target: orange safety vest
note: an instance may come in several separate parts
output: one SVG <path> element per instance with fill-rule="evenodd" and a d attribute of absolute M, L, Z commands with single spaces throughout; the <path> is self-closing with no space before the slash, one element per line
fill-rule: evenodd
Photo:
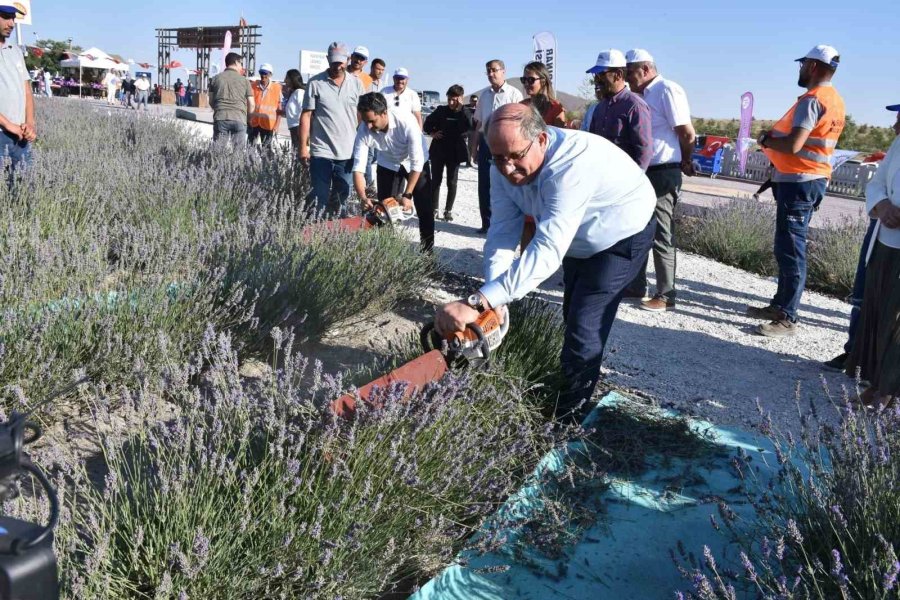
<path fill-rule="evenodd" d="M 258 80 L 251 83 L 255 104 L 255 111 L 250 114 L 250 125 L 253 127 L 258 127 L 268 131 L 274 131 L 277 119 L 277 111 L 280 105 L 282 97 L 282 88 L 281 84 L 271 81 L 265 89 L 262 89 Z"/>
<path fill-rule="evenodd" d="M 801 149 L 795 154 L 787 154 L 766 148 L 762 149 L 778 171 L 782 173 L 803 174 L 812 174 L 830 178 L 832 173 L 832 169 L 830 160 L 845 124 L 845 105 L 843 99 L 832 86 L 819 86 L 801 96 L 791 109 L 774 125 L 771 134 L 773 138 L 788 136 L 792 131 L 794 114 L 799 101 L 811 97 L 815 97 L 824 108 L 824 114 L 815 126 Z"/>

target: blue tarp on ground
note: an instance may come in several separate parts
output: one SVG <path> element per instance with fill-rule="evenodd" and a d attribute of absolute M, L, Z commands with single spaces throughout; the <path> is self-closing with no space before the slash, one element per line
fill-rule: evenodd
<path fill-rule="evenodd" d="M 413 600 L 604 599 L 672 599 L 676 589 L 686 590 L 691 586 L 679 574 L 669 556 L 670 549 L 675 549 L 679 541 L 701 561 L 703 544 L 710 546 L 717 558 L 725 555 L 734 560 L 736 548 L 726 548 L 726 537 L 712 528 L 710 515 L 718 517 L 718 503 L 724 500 L 739 516 L 750 517 L 753 511 L 739 490 L 740 482 L 730 464 L 738 449 L 743 447 L 764 477 L 775 470 L 774 448 L 767 438 L 741 431 L 717 428 L 706 422 L 693 421 L 691 425 L 695 430 L 711 433 L 727 452 L 690 463 L 675 459 L 663 468 L 647 471 L 634 480 L 614 480 L 610 489 L 599 493 L 607 512 L 596 524 L 583 532 L 578 543 L 567 552 L 564 559 L 551 560 L 537 552 L 529 552 L 523 560 L 515 560 L 512 555 L 517 533 L 510 530 L 507 542 L 500 551 L 481 555 L 465 552 L 460 558 L 467 566 L 454 565 L 447 568 L 412 596 Z M 540 483 L 521 488 L 499 511 L 520 514 L 540 510 L 542 492 Z M 612 392 L 602 400 L 585 422 L 586 426 L 603 427 L 598 408 L 630 402 L 625 398 Z M 563 455 L 555 450 L 543 458 L 536 471 L 562 469 Z"/>

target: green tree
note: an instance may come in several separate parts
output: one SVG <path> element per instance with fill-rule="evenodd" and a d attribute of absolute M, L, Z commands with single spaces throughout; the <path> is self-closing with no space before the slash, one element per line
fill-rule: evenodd
<path fill-rule="evenodd" d="M 70 46 L 69 42 L 65 40 L 61 41 L 49 39 L 43 39 L 37 41 L 33 47 L 40 48 L 43 52 L 41 56 L 36 56 L 31 50 L 26 57 L 26 66 L 29 70 L 36 69 L 41 69 L 48 70 L 54 73 L 59 72 L 61 68 L 59 64 L 64 58 L 64 53 L 69 52 L 78 53 L 82 51 L 81 46 Z"/>

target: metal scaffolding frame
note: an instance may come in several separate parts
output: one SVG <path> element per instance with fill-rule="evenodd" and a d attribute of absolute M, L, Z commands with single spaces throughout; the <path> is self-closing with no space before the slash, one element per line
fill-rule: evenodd
<path fill-rule="evenodd" d="M 171 89 L 171 70 L 164 67 L 172 61 L 171 57 L 173 49 L 196 49 L 197 91 L 201 93 L 208 92 L 209 72 L 212 62 L 211 57 L 214 50 L 223 47 L 225 31 L 232 31 L 232 49 L 239 52 L 243 56 L 245 69 L 249 75 L 256 71 L 256 60 L 257 50 L 262 36 L 259 25 L 240 24 L 233 26 L 211 26 L 180 28 L 157 28 L 158 54 L 157 60 L 158 76 L 157 80 L 162 89 Z"/>

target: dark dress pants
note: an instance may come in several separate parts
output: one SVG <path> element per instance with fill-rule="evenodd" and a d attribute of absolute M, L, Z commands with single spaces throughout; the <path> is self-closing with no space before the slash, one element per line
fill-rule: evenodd
<path fill-rule="evenodd" d="M 590 399 L 600 377 L 601 364 L 607 340 L 626 286 L 632 281 L 646 262 L 654 240 L 657 224 L 654 216 L 643 230 L 590 257 L 582 259 L 567 257 L 563 259 L 564 290 L 563 311 L 565 334 L 561 357 L 562 370 L 568 386 L 561 395 L 557 414 L 564 414 Z"/>
<path fill-rule="evenodd" d="M 451 213 L 454 205 L 457 188 L 459 166 L 459 161 L 454 158 L 447 159 L 439 155 L 432 156 L 431 163 L 432 184 L 433 192 L 433 211 L 440 211 L 440 188 L 443 177 L 443 172 L 446 168 L 447 176 L 447 197 L 444 212 Z"/>
<path fill-rule="evenodd" d="M 490 171 L 492 163 L 490 151 L 486 140 L 482 137 L 478 150 L 477 161 L 478 159 L 478 188 L 479 206 L 482 226 L 483 230 L 489 228 L 491 215 L 490 190 Z"/>
<path fill-rule="evenodd" d="M 419 226 L 421 249 L 431 253 L 434 243 L 435 222 L 434 218 L 432 190 L 430 172 L 430 166 L 427 161 L 413 191 L 413 202 L 416 210 Z M 378 200 L 383 200 L 392 196 L 399 200 L 405 190 L 409 174 L 405 167 L 401 166 L 399 171 L 394 171 L 378 164 L 376 172 Z"/>

